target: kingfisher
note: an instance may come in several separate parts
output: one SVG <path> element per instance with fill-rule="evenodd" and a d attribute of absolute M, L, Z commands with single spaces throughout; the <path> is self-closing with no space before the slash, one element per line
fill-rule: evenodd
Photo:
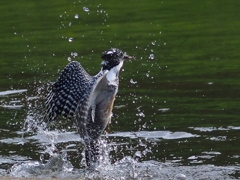
<path fill-rule="evenodd" d="M 113 106 L 116 95 L 118 91 L 119 81 L 119 72 L 125 60 L 132 59 L 134 58 L 121 50 L 116 48 L 111 48 L 111 49 L 104 51 L 101 56 L 102 60 L 100 72 L 93 76 L 89 75 L 81 65 L 79 62 L 73 61 L 71 62 L 65 67 L 56 81 L 52 86 L 46 98 L 46 115 L 47 121 L 54 121 L 59 114 L 68 119 L 75 119 L 78 132 L 80 136 L 83 140 L 85 145 L 85 158 L 87 167 L 96 167 L 99 161 L 99 138 L 111 120 Z"/>

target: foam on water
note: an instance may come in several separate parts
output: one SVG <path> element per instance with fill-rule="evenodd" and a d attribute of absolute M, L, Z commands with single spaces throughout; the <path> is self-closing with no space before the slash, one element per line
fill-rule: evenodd
<path fill-rule="evenodd" d="M 189 166 L 178 166 L 177 164 L 169 163 L 161 163 L 156 161 L 152 161 L 138 162 L 131 157 L 128 156 L 117 162 L 113 164 L 101 165 L 94 170 L 82 169 L 74 169 L 70 162 L 65 159 L 60 155 L 58 155 L 51 158 L 46 164 L 42 164 L 38 162 L 29 162 L 20 164 L 16 164 L 12 167 L 10 172 L 10 176 L 19 177 L 34 177 L 45 178 L 49 177 L 60 178 L 69 178 L 94 179 L 117 180 L 137 179 L 146 180 L 164 180 L 168 179 L 183 180 L 187 179 L 190 180 L 204 179 L 208 180 L 225 179 L 235 179 L 231 178 L 231 174 L 240 169 L 239 167 L 217 167 L 213 165 Z"/>

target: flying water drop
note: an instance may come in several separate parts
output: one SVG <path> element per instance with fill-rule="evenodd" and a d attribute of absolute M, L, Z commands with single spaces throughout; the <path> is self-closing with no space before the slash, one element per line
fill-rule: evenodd
<path fill-rule="evenodd" d="M 85 7 L 83 7 L 83 9 L 85 12 L 89 12 L 89 8 Z"/>
<path fill-rule="evenodd" d="M 78 53 L 76 52 L 71 52 L 71 55 L 74 59 L 77 55 L 78 57 Z"/>
<path fill-rule="evenodd" d="M 76 13 L 74 16 L 75 19 L 78 19 L 79 17 L 78 13 L 77 15 Z"/>
<path fill-rule="evenodd" d="M 149 59 L 154 60 L 152 59 L 156 59 L 155 58 L 154 54 L 150 54 L 149 57 Z"/>
<path fill-rule="evenodd" d="M 70 42 L 74 41 L 73 40 L 73 38 L 71 37 L 67 40 Z"/>
<path fill-rule="evenodd" d="M 145 114 L 142 112 L 140 112 L 136 114 L 136 116 L 145 117 Z"/>
<path fill-rule="evenodd" d="M 134 81 L 132 78 L 130 81 L 131 84 L 136 84 L 137 82 L 138 81 Z"/>

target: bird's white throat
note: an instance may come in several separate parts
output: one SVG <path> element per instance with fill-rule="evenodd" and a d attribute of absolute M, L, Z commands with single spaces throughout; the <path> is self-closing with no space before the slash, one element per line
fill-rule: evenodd
<path fill-rule="evenodd" d="M 111 82 L 111 84 L 114 83 L 115 83 L 118 78 L 118 75 L 120 70 L 123 65 L 123 61 L 122 60 L 119 64 L 111 69 L 110 70 L 106 76 L 106 77 L 110 84 Z"/>

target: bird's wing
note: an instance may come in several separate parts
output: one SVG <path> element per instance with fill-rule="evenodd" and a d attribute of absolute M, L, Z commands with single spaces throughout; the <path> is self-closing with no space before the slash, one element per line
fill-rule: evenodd
<path fill-rule="evenodd" d="M 46 102 L 47 112 L 46 111 L 47 119 L 48 121 L 52 121 L 55 120 L 58 115 L 62 115 L 67 118 L 71 119 L 74 115 L 77 109 L 81 105 L 85 98 L 87 92 L 93 83 L 94 79 L 94 77 L 90 76 L 78 62 L 74 61 L 73 61 L 66 66 L 55 83 L 53 85 L 51 90 L 47 96 Z"/>
<path fill-rule="evenodd" d="M 96 88 L 98 87 L 100 81 L 105 77 L 108 72 L 108 70 L 102 70 L 104 71 L 100 71 L 97 75 L 93 77 L 91 84 L 85 94 L 81 105 L 76 113 L 76 114 L 78 129 L 80 136 L 83 138 L 89 137 L 89 135 L 87 131 L 87 125 L 89 122 L 90 121 L 94 122 L 95 116 L 95 110 L 96 106 L 95 101 L 96 96 L 97 98 L 98 92 L 96 92 Z"/>

